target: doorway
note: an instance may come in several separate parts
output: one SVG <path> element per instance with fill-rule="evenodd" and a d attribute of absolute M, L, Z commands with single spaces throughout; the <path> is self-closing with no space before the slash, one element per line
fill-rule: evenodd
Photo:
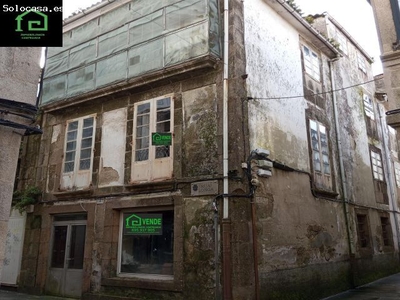
<path fill-rule="evenodd" d="M 86 215 L 78 214 L 73 215 L 64 215 L 54 216 L 52 231 L 52 238 L 48 276 L 46 282 L 46 293 L 56 295 L 67 297 L 80 297 L 82 292 L 83 267 L 84 259 L 84 254 L 86 231 Z"/>

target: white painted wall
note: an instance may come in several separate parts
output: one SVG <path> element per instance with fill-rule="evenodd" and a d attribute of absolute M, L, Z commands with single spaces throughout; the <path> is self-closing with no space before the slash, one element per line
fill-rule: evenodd
<path fill-rule="evenodd" d="M 3 266 L 1 276 L 1 284 L 13 285 L 17 284 L 18 277 L 20 270 L 23 247 L 26 217 L 25 212 L 22 216 L 17 210 L 12 210 L 11 215 L 8 222 L 8 227 L 6 239 Z"/>
<path fill-rule="evenodd" d="M 249 101 L 249 115 L 250 145 L 251 149 L 260 148 L 268 148 L 271 152 L 271 157 L 282 161 L 300 169 L 309 170 L 309 164 L 305 110 L 307 104 L 303 98 L 269 100 L 256 100 L 259 98 L 282 97 L 297 95 L 303 95 L 303 86 L 300 45 L 298 32 L 267 5 L 261 0 L 244 1 L 246 58 L 248 79 L 247 84 L 248 96 L 256 99 Z"/>

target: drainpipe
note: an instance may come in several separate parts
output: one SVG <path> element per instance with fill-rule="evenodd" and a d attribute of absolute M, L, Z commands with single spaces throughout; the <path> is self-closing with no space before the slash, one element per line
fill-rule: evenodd
<path fill-rule="evenodd" d="M 335 82 L 333 74 L 333 69 L 334 67 L 333 62 L 339 59 L 338 57 L 329 61 L 331 82 L 332 99 L 334 112 L 334 117 L 336 133 L 337 144 L 339 160 L 340 178 L 342 188 L 343 198 L 343 206 L 345 221 L 348 244 L 349 250 L 350 259 L 351 285 L 355 287 L 354 283 L 355 265 L 354 266 L 355 253 L 354 244 L 352 240 L 348 215 L 349 215 L 348 206 L 348 198 L 346 184 L 346 180 L 343 162 L 343 158 L 341 137 L 339 129 L 339 124 L 337 102 L 335 90 Z"/>
<path fill-rule="evenodd" d="M 399 227 L 398 221 L 397 210 L 397 206 L 394 204 L 396 203 L 395 198 L 396 200 L 395 193 L 395 185 L 393 182 L 392 171 L 391 164 L 390 149 L 385 145 L 388 145 L 384 129 L 384 126 L 386 126 L 386 120 L 382 121 L 383 115 L 382 117 L 381 111 L 379 105 L 378 106 L 378 114 L 380 122 L 381 131 L 382 137 L 382 145 L 385 153 L 385 157 L 387 173 L 389 187 L 390 193 L 390 206 L 391 206 L 390 210 L 392 211 L 394 218 L 398 247 L 398 251 L 400 251 Z"/>
<path fill-rule="evenodd" d="M 229 198 L 227 195 L 229 194 L 228 177 L 228 96 L 229 52 L 229 0 L 224 0 L 224 43 L 223 66 L 223 178 L 223 210 L 222 231 L 223 243 L 222 247 L 223 261 L 223 300 L 232 300 L 232 296 L 231 265 L 231 224 L 229 216 Z"/>

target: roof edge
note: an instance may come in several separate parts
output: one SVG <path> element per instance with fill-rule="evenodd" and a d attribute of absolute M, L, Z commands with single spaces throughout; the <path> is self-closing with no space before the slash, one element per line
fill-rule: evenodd
<path fill-rule="evenodd" d="M 338 49 L 337 49 L 318 31 L 313 27 L 293 8 L 284 0 L 273 0 L 275 1 L 267 0 L 263 0 L 269 3 L 273 8 L 275 2 L 279 3 L 281 7 L 283 7 L 287 13 L 291 14 L 291 15 L 296 23 L 297 22 L 303 29 L 305 31 L 314 36 L 318 42 L 325 47 L 330 53 L 329 57 L 333 58 L 341 55 Z M 286 20 L 290 22 L 291 21 L 286 19 Z"/>
<path fill-rule="evenodd" d="M 373 57 L 361 46 L 353 36 L 351 36 L 349 32 L 331 15 L 327 12 L 323 12 L 322 14 L 319 14 L 319 16 L 325 16 L 330 21 L 348 38 L 365 57 L 366 58 L 368 59 L 369 63 L 373 63 L 374 61 Z"/>

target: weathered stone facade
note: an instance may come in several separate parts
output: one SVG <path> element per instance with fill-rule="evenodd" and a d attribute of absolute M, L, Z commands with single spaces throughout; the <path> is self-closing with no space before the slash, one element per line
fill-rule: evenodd
<path fill-rule="evenodd" d="M 84 299 L 111 299 L 121 297 L 144 299 L 318 299 L 395 271 L 398 260 L 397 221 L 392 211 L 398 209 L 393 200 L 393 169 L 387 168 L 388 132 L 381 119 L 384 108 L 374 98 L 374 84 L 359 85 L 372 79 L 367 54 L 343 31 L 349 46 L 348 55 L 339 58 L 341 52 L 283 2 L 257 0 L 244 2 L 229 1 L 228 132 L 223 132 L 223 65 L 220 54 L 212 51 L 193 57 L 182 55 L 182 61 L 130 77 L 113 82 L 118 74 L 111 72 L 109 84 L 74 87 L 83 91 L 76 94 L 67 86 L 61 99 L 49 97 L 42 104 L 41 125 L 45 134 L 28 139 L 22 162 L 25 181 L 33 181 L 43 190 L 42 201 L 28 217 L 23 265 L 20 277 L 20 287 L 33 292 L 66 295 L 64 277 L 68 280 L 71 255 L 67 246 L 58 266 L 57 254 L 61 251 L 54 232 L 85 226 L 81 279 L 74 296 L 83 295 Z M 125 214 L 163 213 L 173 214 L 173 222 L 163 225 L 174 230 L 169 251 L 153 246 L 136 253 L 125 244 L 133 238 L 126 233 Z M 103 2 L 67 21 L 65 32 L 72 43 L 62 51 L 71 51 L 63 58 L 70 59 L 80 41 L 72 39 L 82 26 L 94 26 L 107 16 L 117 6 Z M 164 132 L 172 132 L 172 143 L 167 152 L 154 152 L 156 159 L 147 159 L 153 150 L 142 138 L 150 136 L 145 124 L 154 124 L 165 130 L 165 119 L 171 127 Z M 46 78 L 51 83 L 58 76 L 80 73 L 74 61 L 70 70 L 67 62 L 57 63 L 57 54 L 49 56 L 52 66 L 63 65 L 59 74 L 54 67 Z M 229 141 L 228 166 L 229 192 L 223 196 L 223 137 L 226 133 Z M 265 178 L 258 172 L 265 157 L 252 150 L 261 148 L 270 150 L 269 160 L 274 166 L 271 177 Z M 152 258 L 145 272 L 138 272 L 142 266 L 137 262 L 125 263 L 127 250 L 140 262 L 143 252 Z M 217 13 L 210 7 L 210 14 L 198 21 L 221 25 L 222 8 Z M 101 65 L 103 58 L 91 57 L 81 63 L 88 80 L 91 64 Z M 90 158 L 90 168 L 83 163 L 80 172 L 71 170 L 70 162 L 76 163 L 78 155 L 80 162 Z M 223 197 L 229 197 L 229 219 L 222 221 Z M 175 9 L 157 4 L 150 8 L 163 15 Z M 378 158 L 370 159 L 372 151 L 382 154 L 380 169 L 374 173 Z M 134 12 L 135 2 L 124 1 L 120 9 Z M 357 64 L 357 52 L 365 61 L 365 73 Z M 175 28 L 159 33 L 167 41 Z M 108 57 L 121 55 L 126 50 L 119 48 Z M 154 107 L 160 104 L 160 114 L 151 115 Z M 132 57 L 127 62 L 135 64 L 142 58 Z M 104 33 L 90 37 L 100 42 Z M 72 144 L 80 138 L 88 144 Z M 367 103 L 364 94 L 368 94 L 373 104 Z M 224 5 L 210 0 L 208 5 Z M 227 236 L 231 240 L 227 248 L 225 243 Z M 209 186 L 201 191 L 201 183 Z M 165 242 L 172 237 L 164 235 Z"/>

